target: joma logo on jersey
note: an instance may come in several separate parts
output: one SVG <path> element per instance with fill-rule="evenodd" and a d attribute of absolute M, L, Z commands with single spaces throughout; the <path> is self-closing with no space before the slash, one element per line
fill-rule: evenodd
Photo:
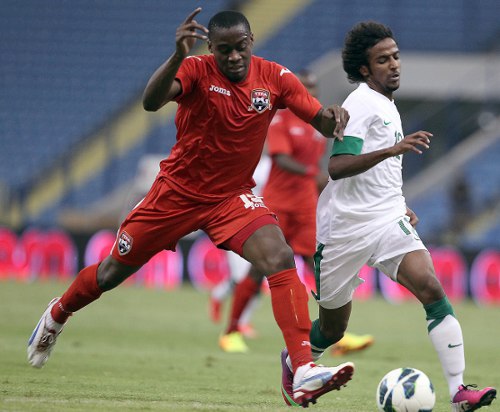
<path fill-rule="evenodd" d="M 272 106 L 270 102 L 270 92 L 264 89 L 253 89 L 251 92 L 251 106 L 247 107 L 249 111 L 254 110 L 260 113 L 264 112 L 267 109 L 271 110 Z"/>
<path fill-rule="evenodd" d="M 249 208 L 253 210 L 256 208 L 267 208 L 263 202 L 263 198 L 259 196 L 243 194 L 239 196 L 240 198 L 243 202 L 245 209 L 249 209 Z"/>
<path fill-rule="evenodd" d="M 211 85 L 209 89 L 209 91 L 214 91 L 214 92 L 229 96 L 231 96 L 231 92 L 228 90 L 218 86 L 212 85 Z"/>

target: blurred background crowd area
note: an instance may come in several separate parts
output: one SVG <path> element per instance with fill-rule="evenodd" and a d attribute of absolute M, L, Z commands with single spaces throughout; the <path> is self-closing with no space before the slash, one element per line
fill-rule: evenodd
<path fill-rule="evenodd" d="M 340 103 L 355 86 L 349 83 L 343 70 L 340 53 L 345 35 L 354 24 L 363 20 L 377 20 L 392 27 L 401 51 L 402 77 L 400 90 L 394 94 L 406 134 L 419 130 L 428 130 L 434 134 L 431 150 L 420 156 L 409 154 L 404 160 L 405 198 L 420 217 L 419 232 L 426 243 L 438 246 L 450 245 L 468 253 L 500 247 L 500 5 L 499 0 L 397 0 L 256 0 L 238 1 L 216 0 L 199 1 L 189 0 L 45 0 L 2 0 L 0 17 L 0 225 L 19 234 L 28 227 L 42 230 L 61 229 L 78 236 L 91 234 L 102 229 L 116 229 L 122 215 L 149 186 L 157 171 L 159 159 L 166 157 L 175 141 L 174 116 L 176 105 L 171 103 L 157 113 L 147 113 L 142 109 L 141 96 L 149 76 L 175 49 L 175 29 L 196 6 L 204 8 L 196 19 L 205 26 L 213 14 L 224 9 L 238 9 L 248 17 L 255 36 L 254 54 L 276 61 L 294 71 L 306 68 L 318 75 L 322 104 Z M 206 44 L 199 42 L 194 53 L 207 53 Z"/>

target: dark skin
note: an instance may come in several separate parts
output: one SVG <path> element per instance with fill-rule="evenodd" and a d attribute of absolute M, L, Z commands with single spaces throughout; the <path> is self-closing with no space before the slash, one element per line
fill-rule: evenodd
<path fill-rule="evenodd" d="M 202 10 L 198 7 L 186 17 L 176 30 L 174 53 L 153 73 L 147 84 L 143 94 L 143 108 L 148 111 L 156 111 L 172 100 L 182 92 L 181 83 L 174 78 L 183 60 L 188 56 L 196 41 L 200 40 L 208 42 L 209 49 L 213 54 L 219 69 L 232 83 L 244 80 L 248 73 L 254 38 L 244 25 L 239 25 L 225 29 L 220 28 L 209 34 L 208 29 L 196 21 L 195 16 Z M 292 250 L 285 242 L 281 229 L 276 225 L 267 225 L 258 229 L 248 238 L 243 247 L 243 256 L 260 272 L 267 276 L 288 269 L 294 268 L 295 264 Z M 320 110 L 310 123 L 326 136 L 341 138 L 349 117 L 346 110 L 337 105 L 334 105 Z M 122 264 L 112 257 L 108 255 L 98 267 L 97 276 L 98 285 L 102 291 L 107 291 L 117 286 L 141 267 Z"/>
<path fill-rule="evenodd" d="M 244 80 L 248 73 L 253 46 L 254 38 L 253 34 L 243 25 L 227 28 L 219 28 L 208 36 L 208 29 L 193 19 L 202 9 L 197 7 L 176 30 L 176 51 L 155 72 L 149 81 L 143 95 L 143 105 L 146 111 L 156 111 L 181 93 L 181 85 L 179 81 L 175 80 L 175 76 L 182 62 L 189 54 L 197 39 L 207 41 L 209 49 L 214 56 L 218 67 L 225 76 L 232 82 L 238 82 Z M 331 105 L 320 110 L 310 123 L 325 136 L 342 139 L 344 130 L 349 118 L 348 112 L 338 105 Z"/>
<path fill-rule="evenodd" d="M 422 154 L 421 148 L 425 149 L 429 149 L 431 133 L 426 131 L 419 131 L 407 136 L 394 146 L 368 153 L 362 154 L 357 156 L 345 155 L 341 155 L 331 158 L 328 167 L 329 174 L 333 180 L 354 176 L 370 169 L 385 159 L 412 151 L 418 154 Z M 394 91 L 399 88 L 400 68 L 399 50 L 395 41 L 389 38 L 382 40 L 369 50 L 369 66 L 361 66 L 360 71 L 369 87 L 391 100 Z"/>
<path fill-rule="evenodd" d="M 332 157 L 329 162 L 328 169 L 331 178 L 335 180 L 357 175 L 368 170 L 385 159 L 412 151 L 418 154 L 422 154 L 422 149 L 429 149 L 430 141 L 432 134 L 426 131 L 419 131 L 407 136 L 394 146 L 368 153 L 355 156 L 349 155 L 341 155 Z M 400 74 L 400 67 L 399 50 L 395 41 L 387 37 L 368 50 L 368 66 L 361 66 L 360 71 L 369 87 L 392 100 L 393 92 L 399 88 Z M 432 260 L 428 252 L 424 250 L 417 250 L 406 254 L 398 268 L 397 277 L 398 282 L 412 292 L 423 305 L 436 302 L 445 296 L 443 289 L 435 274 Z M 337 309 L 331 310 L 319 306 L 319 313 L 320 329 L 324 336 L 336 342 L 342 338 L 347 327 L 352 307 L 352 302 Z M 407 208 L 407 214 L 410 218 L 410 222 L 414 227 L 418 221 L 414 212 Z"/>

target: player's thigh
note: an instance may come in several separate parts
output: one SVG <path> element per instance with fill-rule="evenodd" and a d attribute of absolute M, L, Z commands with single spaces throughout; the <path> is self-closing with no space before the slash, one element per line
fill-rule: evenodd
<path fill-rule="evenodd" d="M 406 254 L 418 250 L 426 250 L 426 247 L 420 239 L 417 232 L 409 223 L 409 218 L 406 216 L 401 216 L 377 230 L 376 238 L 379 239 L 377 247 L 370 259 L 368 264 L 378 269 L 395 281 L 397 277 L 398 269 L 402 261 Z"/>
<path fill-rule="evenodd" d="M 431 257 L 427 250 L 416 250 L 405 255 L 399 267 L 397 276 L 398 282 L 404 286 L 409 290 L 424 304 L 430 304 L 442 298 L 445 294 L 440 282 L 437 278 L 435 272 Z"/>
<path fill-rule="evenodd" d="M 280 227 L 276 224 L 268 224 L 258 228 L 248 237 L 243 246 L 243 255 L 253 266 L 259 272 L 266 276 L 288 269 L 294 268 L 295 264 L 293 252 L 289 245 L 286 242 Z"/>
<path fill-rule="evenodd" d="M 164 249 L 174 250 L 179 239 L 189 233 L 199 228 L 199 220 L 203 213 L 202 207 L 186 199 L 172 190 L 164 180 L 156 180 L 150 191 L 142 201 L 127 215 L 119 229 L 115 243 L 112 250 L 112 257 L 121 263 L 130 266 L 141 266 L 157 253 Z"/>
<path fill-rule="evenodd" d="M 242 255 L 242 249 L 235 246 L 235 243 L 242 245 L 247 238 L 256 230 L 253 227 L 253 222 L 257 221 L 277 224 L 276 216 L 269 210 L 263 202 L 261 197 L 256 196 L 250 191 L 245 193 L 234 195 L 215 205 L 210 209 L 210 213 L 201 228 L 205 231 L 212 241 L 217 246 L 235 251 L 237 254 Z M 264 225 L 258 224 L 257 227 Z"/>
<path fill-rule="evenodd" d="M 275 215 L 265 205 L 260 197 L 249 192 L 243 194 L 230 197 L 213 209 L 207 224 L 202 228 L 217 246 L 234 251 L 258 268 L 256 269 L 266 275 L 294 267 L 293 252 L 286 242 Z"/>
<path fill-rule="evenodd" d="M 262 202 L 262 198 L 255 196 L 250 192 L 232 197 L 226 200 L 213 209 L 208 222 L 202 228 L 217 246 L 227 249 L 232 250 L 242 256 L 265 275 L 286 269 L 295 267 L 291 248 L 287 245 L 282 231 L 279 226 L 275 216 Z"/>
<path fill-rule="evenodd" d="M 371 243 L 371 237 L 366 238 L 354 240 L 348 242 L 325 245 L 319 244 L 315 256 L 315 273 L 317 294 L 316 299 L 321 307 L 327 309 L 337 309 L 342 307 L 352 300 L 355 289 L 365 281 L 357 275 L 370 256 L 375 246 Z"/>
<path fill-rule="evenodd" d="M 377 268 L 393 280 L 397 281 L 407 288 L 421 301 L 425 302 L 429 299 L 433 299 L 441 294 L 442 289 L 435 275 L 434 269 L 430 255 L 415 229 L 409 223 L 407 216 L 403 216 L 397 219 L 385 228 L 381 236 L 379 244 L 375 252 L 369 261 L 370 265 Z"/>

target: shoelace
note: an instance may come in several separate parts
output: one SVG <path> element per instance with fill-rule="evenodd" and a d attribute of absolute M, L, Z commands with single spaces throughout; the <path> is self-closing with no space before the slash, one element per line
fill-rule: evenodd
<path fill-rule="evenodd" d="M 467 385 L 463 385 L 463 388 L 466 390 L 476 390 L 477 386 L 478 388 L 477 384 L 471 384 Z"/>

